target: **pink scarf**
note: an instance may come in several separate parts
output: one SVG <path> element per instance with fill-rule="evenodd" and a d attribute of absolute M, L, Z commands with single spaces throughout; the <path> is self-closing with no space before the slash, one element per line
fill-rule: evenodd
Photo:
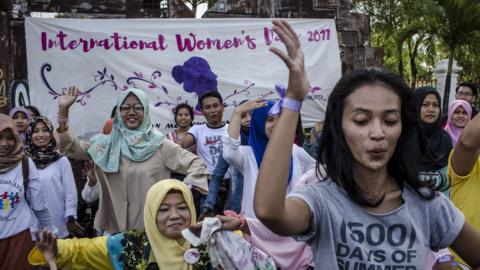
<path fill-rule="evenodd" d="M 472 113 L 472 109 L 471 105 L 467 102 L 463 100 L 454 100 L 449 106 L 448 115 L 448 119 L 447 124 L 445 128 L 446 131 L 450 136 L 452 140 L 452 144 L 455 146 L 456 143 L 463 130 L 463 128 L 459 128 L 454 126 L 452 122 L 452 117 L 456 109 L 461 106 L 466 110 L 468 117 L 468 121 L 470 121 Z"/>

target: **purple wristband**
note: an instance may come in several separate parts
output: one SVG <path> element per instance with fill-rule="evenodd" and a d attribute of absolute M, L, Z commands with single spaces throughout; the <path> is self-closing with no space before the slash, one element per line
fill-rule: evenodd
<path fill-rule="evenodd" d="M 300 112 L 302 105 L 302 101 L 295 100 L 288 97 L 285 97 L 282 102 L 281 107 L 294 112 Z"/>

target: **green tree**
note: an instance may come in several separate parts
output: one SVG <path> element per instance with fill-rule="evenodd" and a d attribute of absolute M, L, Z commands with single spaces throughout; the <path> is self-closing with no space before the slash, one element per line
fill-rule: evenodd
<path fill-rule="evenodd" d="M 480 33 L 480 1 L 476 0 L 437 0 L 438 5 L 435 11 L 435 15 L 432 17 L 434 28 L 430 31 L 435 33 L 441 39 L 448 50 L 449 55 L 447 72 L 443 104 L 443 111 L 448 111 L 449 100 L 452 68 L 454 57 L 457 50 L 460 46 L 468 44 L 479 37 Z"/>
<path fill-rule="evenodd" d="M 425 15 L 431 8 L 432 0 L 357 0 L 353 2 L 355 10 L 370 16 L 372 24 L 374 46 L 384 47 L 385 51 L 385 63 L 391 68 L 397 71 L 398 75 L 405 78 L 411 75 L 414 86 L 417 73 L 416 60 L 418 56 L 420 46 L 427 35 L 425 31 L 427 22 Z M 407 60 L 409 63 L 408 69 L 404 64 Z M 407 47 L 408 53 L 404 52 Z"/>

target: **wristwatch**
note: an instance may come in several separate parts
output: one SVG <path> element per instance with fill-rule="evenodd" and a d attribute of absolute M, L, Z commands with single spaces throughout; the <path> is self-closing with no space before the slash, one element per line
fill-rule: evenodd
<path fill-rule="evenodd" d="M 202 213 L 206 215 L 212 213 L 213 211 L 214 210 L 209 207 L 205 207 L 202 209 Z"/>
<path fill-rule="evenodd" d="M 76 218 L 72 215 L 71 215 L 67 217 L 67 221 L 70 222 L 75 222 L 76 220 Z"/>

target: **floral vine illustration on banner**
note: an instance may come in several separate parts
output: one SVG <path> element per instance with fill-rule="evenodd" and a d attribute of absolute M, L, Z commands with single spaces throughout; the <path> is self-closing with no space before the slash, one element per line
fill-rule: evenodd
<path fill-rule="evenodd" d="M 178 104 L 188 102 L 185 95 L 172 96 L 166 86 L 162 84 L 160 80 L 162 73 L 157 70 L 146 76 L 141 72 L 137 71 L 133 71 L 131 76 L 126 79 L 125 84 L 117 82 L 115 76 L 105 66 L 93 73 L 93 85 L 87 89 L 79 92 L 79 99 L 76 101 L 83 106 L 87 106 L 87 101 L 100 86 L 109 86 L 116 91 L 124 91 L 131 87 L 144 86 L 152 90 L 160 90 L 161 95 L 157 96 L 157 100 L 154 104 L 155 107 L 166 106 L 173 110 Z M 180 84 L 185 92 L 190 94 L 190 98 L 195 100 L 208 91 L 217 91 L 217 76 L 212 70 L 208 61 L 203 58 L 197 56 L 193 56 L 183 63 L 183 65 L 177 65 L 172 68 L 171 75 L 176 83 Z M 236 106 L 245 99 L 258 98 L 267 99 L 276 94 L 273 89 L 261 91 L 255 91 L 256 93 L 252 93 L 252 89 L 255 85 L 255 83 L 247 79 L 243 81 L 242 89 L 233 89 L 229 94 L 224 97 L 224 103 L 225 107 L 232 106 Z M 41 78 L 43 82 L 48 89 L 48 93 L 55 99 L 59 97 L 68 88 L 64 87 L 59 91 L 54 89 L 51 85 L 47 78 L 47 73 L 52 71 L 52 66 L 48 63 L 41 65 Z M 320 91 L 321 87 L 311 87 L 311 94 Z M 195 114 L 201 114 L 199 104 L 195 104 Z"/>

